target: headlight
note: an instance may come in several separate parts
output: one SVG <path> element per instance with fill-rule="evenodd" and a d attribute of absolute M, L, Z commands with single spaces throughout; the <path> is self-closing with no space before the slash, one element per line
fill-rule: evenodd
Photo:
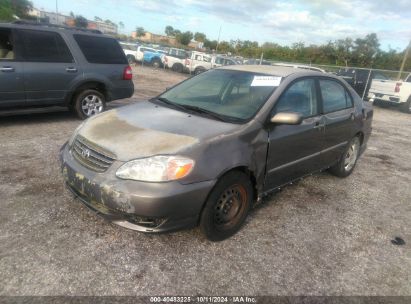
<path fill-rule="evenodd" d="M 176 180 L 180 179 L 188 175 L 192 170 L 194 166 L 194 161 L 187 158 L 176 156 L 154 156 L 148 158 L 138 159 L 130 161 L 121 166 L 116 172 L 116 176 L 123 179 L 127 179 L 151 182 L 160 182 Z"/>
<path fill-rule="evenodd" d="M 85 123 L 87 121 L 83 121 L 75 130 L 70 138 L 68 143 L 69 147 L 71 147 L 78 133 Z"/>

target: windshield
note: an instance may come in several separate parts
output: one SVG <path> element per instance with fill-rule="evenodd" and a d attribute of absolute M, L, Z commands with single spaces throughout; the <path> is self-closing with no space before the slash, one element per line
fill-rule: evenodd
<path fill-rule="evenodd" d="M 266 75 L 248 72 L 217 69 L 209 71 L 192 78 L 171 89 L 160 96 L 159 99 L 167 100 L 171 104 L 175 104 L 179 106 L 195 107 L 239 121 L 244 121 L 249 119 L 254 116 L 279 84 L 281 79 L 280 77 Z"/>

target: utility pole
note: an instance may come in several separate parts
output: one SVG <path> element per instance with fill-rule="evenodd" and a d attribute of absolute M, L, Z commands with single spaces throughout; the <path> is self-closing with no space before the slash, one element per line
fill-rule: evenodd
<path fill-rule="evenodd" d="M 405 64 L 411 47 L 411 40 L 407 47 L 405 51 L 405 52 L 402 63 L 400 69 L 399 73 L 397 78 L 398 78 L 399 81 L 401 79 L 401 75 L 404 69 Z"/>
<path fill-rule="evenodd" d="M 221 24 L 219 30 L 217 45 L 216 46 L 216 54 L 217 52 L 220 40 L 221 30 Z"/>
<path fill-rule="evenodd" d="M 58 0 L 55 0 L 56 8 L 56 23 L 59 24 L 58 9 Z"/>

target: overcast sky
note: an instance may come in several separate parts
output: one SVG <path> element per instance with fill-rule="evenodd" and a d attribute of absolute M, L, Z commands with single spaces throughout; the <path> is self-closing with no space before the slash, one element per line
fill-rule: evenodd
<path fill-rule="evenodd" d="M 99 16 L 103 19 L 110 19 L 117 23 L 121 21 L 126 25 L 123 32 L 128 34 L 138 26 L 142 26 L 148 31 L 160 34 L 164 34 L 165 25 L 170 25 L 183 31 L 204 32 L 209 39 L 216 39 L 221 25 L 221 40 L 237 39 L 264 42 L 274 42 L 284 45 L 290 45 L 294 42 L 303 42 L 307 44 L 318 44 L 333 40 L 348 37 L 358 38 L 373 32 L 377 33 L 381 43 L 381 47 L 387 51 L 390 47 L 399 51 L 403 50 L 411 39 L 411 0 L 304 0 L 281 0 L 277 1 L 263 0 L 251 0 L 247 1 L 235 0 L 58 0 L 58 12 L 80 14 L 89 19 Z M 56 0 L 33 0 L 34 6 L 50 11 L 56 11 Z"/>

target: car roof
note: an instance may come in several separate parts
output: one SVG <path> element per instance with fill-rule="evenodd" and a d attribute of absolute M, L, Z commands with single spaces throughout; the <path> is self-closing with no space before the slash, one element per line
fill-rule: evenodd
<path fill-rule="evenodd" d="M 324 70 L 320 68 L 308 65 L 299 64 L 287 63 L 274 63 L 274 65 L 279 66 L 283 66 L 297 68 L 310 70 L 317 71 L 325 73 L 325 70 Z"/>
<path fill-rule="evenodd" d="M 224 66 L 217 69 L 222 69 L 240 71 L 258 73 L 269 74 L 269 75 L 285 77 L 294 74 L 299 73 L 309 75 L 324 75 L 323 73 L 315 71 L 305 69 L 301 69 L 292 67 L 280 66 L 257 65 L 234 65 L 230 66 Z"/>
<path fill-rule="evenodd" d="M 21 29 L 40 31 L 61 32 L 72 34 L 79 34 L 110 38 L 114 38 L 108 35 L 105 35 L 98 30 L 86 29 L 71 27 L 61 26 L 49 24 L 45 24 L 30 22 L 22 23 L 0 23 L 0 28 Z"/>

